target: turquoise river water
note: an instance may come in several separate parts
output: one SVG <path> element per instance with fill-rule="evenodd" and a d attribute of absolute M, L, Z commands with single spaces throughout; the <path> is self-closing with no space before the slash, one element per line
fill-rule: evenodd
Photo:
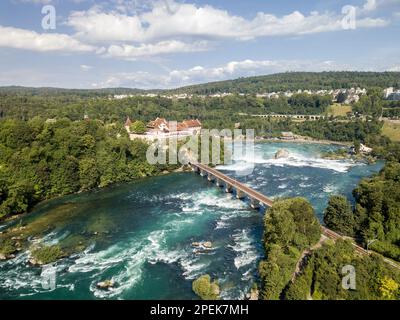
<path fill-rule="evenodd" d="M 262 213 L 251 209 L 247 203 L 236 199 L 210 184 L 207 180 L 193 173 L 176 173 L 76 195 L 68 196 L 43 203 L 22 219 L 22 223 L 48 223 L 41 239 L 31 240 L 53 244 L 63 241 L 83 240 L 84 250 L 56 262 L 56 286 L 54 290 L 43 289 L 41 273 L 42 269 L 28 265 L 29 252 L 22 252 L 14 259 L 0 263 L 0 299 L 197 299 L 191 289 L 191 282 L 200 275 L 207 273 L 220 282 L 222 299 L 243 299 L 257 277 L 257 264 L 263 253 L 261 242 L 262 232 Z M 384 164 L 367 165 L 350 161 L 325 160 L 320 157 L 322 152 L 338 148 L 332 145 L 281 143 L 256 143 L 254 157 L 239 157 L 232 165 L 217 167 L 222 171 L 272 198 L 294 196 L 303 196 L 311 201 L 319 219 L 331 194 L 343 193 L 351 199 L 351 192 L 361 179 L 379 171 Z M 213 249 L 206 252 L 198 252 L 190 245 L 196 241 L 212 241 Z M 108 291 L 99 290 L 95 284 L 110 278 L 115 282 L 115 287 Z M 274 160 L 274 153 L 283 147 L 290 152 L 289 158 Z M 240 171 L 254 165 L 254 170 L 250 175 L 242 176 Z M 0 231 L 15 226 L 16 222 L 0 226 Z M 56 221 L 50 219 L 56 212 L 60 218 Z"/>

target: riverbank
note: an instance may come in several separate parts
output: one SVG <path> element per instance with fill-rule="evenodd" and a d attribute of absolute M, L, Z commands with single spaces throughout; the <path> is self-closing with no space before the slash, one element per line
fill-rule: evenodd
<path fill-rule="evenodd" d="M 26 212 L 10 216 L 0 221 L 0 261 L 10 260 L 15 258 L 17 253 L 28 249 L 31 244 L 29 239 L 34 239 L 39 240 L 47 228 L 46 225 L 51 224 L 57 225 L 62 218 L 59 216 L 59 212 L 55 212 L 49 219 L 40 223 L 35 223 L 21 224 L 21 221 L 29 217 L 30 213 L 36 210 L 36 208 L 45 206 L 46 204 L 63 198 L 67 196 L 77 196 L 85 192 L 92 192 L 99 191 L 108 187 L 111 187 L 119 183 L 104 187 L 97 187 L 92 189 L 46 199 L 38 203 L 30 210 Z M 90 235 L 86 240 L 82 237 L 77 238 L 76 241 L 73 241 L 63 248 L 65 252 L 69 255 L 79 252 L 85 248 L 84 243 L 89 244 Z M 139 182 L 147 178 L 161 176 L 165 176 L 174 173 L 180 173 L 188 171 L 189 170 L 185 165 L 173 170 L 165 170 L 156 175 L 148 176 L 130 181 L 126 183 L 131 183 L 135 181 Z M 93 235 L 97 236 L 99 232 L 95 231 Z M 14 225 L 11 224 L 15 221 Z"/>
<path fill-rule="evenodd" d="M 28 211 L 21 213 L 16 214 L 6 217 L 0 218 L 0 224 L 6 224 L 13 221 L 23 217 L 33 211 L 37 206 L 45 204 L 47 202 L 51 201 L 71 195 L 78 195 L 84 192 L 88 192 L 92 191 L 99 190 L 121 183 L 121 182 L 118 182 L 113 184 L 103 187 L 98 186 L 87 190 L 82 190 L 75 192 L 67 194 L 55 196 L 41 201 L 35 204 L 35 206 Z M 151 175 L 140 178 L 134 179 L 130 181 L 122 182 L 122 183 L 128 183 L 136 181 L 140 181 L 143 179 L 151 177 L 163 176 L 174 173 L 178 173 L 188 171 L 184 166 L 180 166 L 179 168 L 171 170 L 165 170 L 155 175 Z M 1 228 L 0 233 L 1 235 Z"/>
<path fill-rule="evenodd" d="M 278 142 L 297 143 L 312 144 L 333 145 L 349 147 L 350 147 L 354 144 L 351 142 L 343 142 L 328 140 L 320 140 L 308 137 L 301 136 L 297 136 L 292 140 L 288 140 L 277 138 L 256 138 L 255 141 L 258 142 Z"/>

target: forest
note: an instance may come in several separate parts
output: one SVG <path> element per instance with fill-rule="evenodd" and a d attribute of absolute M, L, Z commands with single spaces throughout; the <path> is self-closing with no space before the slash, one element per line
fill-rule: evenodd
<path fill-rule="evenodd" d="M 347 199 L 342 196 L 332 196 L 329 201 L 324 220 L 326 226 L 342 234 L 356 238 L 358 242 L 365 246 L 369 243 L 369 248 L 395 260 L 400 261 L 400 163 L 392 161 L 387 163 L 383 170 L 377 176 L 363 180 L 353 192 L 355 200 L 355 207 L 353 209 Z"/>
<path fill-rule="evenodd" d="M 266 300 L 388 300 L 400 300 L 400 272 L 383 261 L 382 257 L 374 254 L 370 256 L 358 254 L 350 242 L 342 240 L 333 241 L 320 238 L 320 225 L 309 202 L 300 198 L 281 200 L 275 203 L 265 216 L 264 221 L 264 237 L 265 259 L 259 263 L 259 272 L 261 280 L 260 297 Z M 349 265 L 354 268 L 356 274 L 354 288 L 347 289 L 342 286 L 342 279 L 346 274 L 343 268 Z M 346 211 L 347 205 L 335 207 Z M 342 222 L 342 226 L 347 224 Z"/>
<path fill-rule="evenodd" d="M 127 115 L 136 120 L 148 121 L 158 117 L 164 117 L 169 119 L 194 118 L 200 118 L 204 120 L 223 119 L 227 117 L 229 123 L 243 118 L 239 113 L 254 114 L 280 113 L 285 114 L 323 114 L 331 102 L 330 97 L 324 96 L 301 94 L 296 94 L 289 98 L 285 97 L 277 99 L 258 98 L 254 96 L 242 96 L 236 95 L 219 98 L 208 97 L 176 100 L 160 97 L 145 97 L 137 96 L 121 100 L 110 99 L 101 96 L 85 97 L 70 94 L 64 95 L 41 96 L 17 94 L 0 94 L 0 118 L 10 118 L 26 120 L 36 116 L 41 116 L 46 118 L 67 117 L 73 120 L 80 120 L 86 113 L 90 118 L 106 121 L 104 122 L 124 121 Z"/>
<path fill-rule="evenodd" d="M 365 141 L 374 137 L 378 137 L 383 124 L 377 120 L 377 115 L 381 113 L 383 102 L 377 90 L 372 90 L 354 107 L 360 115 L 371 117 L 370 121 L 364 121 L 361 117 L 356 119 L 343 121 L 333 121 L 329 118 L 316 121 L 297 122 L 285 119 L 261 118 L 252 117 L 252 115 L 277 113 L 286 114 L 303 114 L 308 115 L 325 113 L 331 102 L 329 97 L 324 96 L 301 94 L 276 99 L 258 98 L 254 96 L 245 96 L 235 95 L 222 98 L 199 98 L 176 100 L 159 97 L 142 97 L 138 96 L 122 100 L 111 100 L 103 96 L 83 97 L 72 94 L 61 94 L 49 96 L 18 94 L 0 93 L 0 119 L 16 119 L 25 121 L 37 116 L 48 119 L 68 118 L 73 121 L 83 119 L 84 115 L 94 120 L 100 120 L 107 124 L 114 123 L 123 123 L 128 115 L 133 121 L 139 120 L 145 123 L 158 117 L 163 117 L 169 120 L 181 121 L 185 119 L 196 118 L 201 120 L 204 128 L 215 129 L 234 129 L 238 123 L 242 129 L 255 129 L 258 136 L 271 137 L 278 137 L 282 131 L 289 131 L 319 139 L 354 142 L 354 140 Z"/>
<path fill-rule="evenodd" d="M 160 165 L 154 166 L 149 164 L 146 159 L 146 152 L 148 145 L 140 140 L 130 141 L 126 131 L 122 126 L 113 124 L 105 125 L 100 121 L 78 121 L 74 122 L 68 119 L 60 119 L 54 122 L 47 122 L 40 118 L 35 117 L 28 121 L 15 120 L 11 119 L 0 121 L 0 219 L 15 214 L 26 212 L 37 202 L 57 196 L 88 190 L 97 187 L 104 187 L 117 182 L 124 182 L 148 176 L 156 175 L 165 170 L 171 170 L 177 166 Z"/>
<path fill-rule="evenodd" d="M 314 210 L 308 201 L 302 198 L 295 198 L 275 202 L 264 217 L 264 237 L 263 241 L 265 250 L 266 259 L 260 262 L 259 267 L 259 272 L 262 283 L 260 295 L 262 299 L 269 300 L 277 300 L 283 298 L 282 293 L 292 278 L 297 262 L 305 249 L 315 244 L 320 239 L 320 225 L 315 215 Z"/>

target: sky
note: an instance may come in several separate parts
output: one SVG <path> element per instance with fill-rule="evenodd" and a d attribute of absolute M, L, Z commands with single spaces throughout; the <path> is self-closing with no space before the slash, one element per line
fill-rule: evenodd
<path fill-rule="evenodd" d="M 94 89 L 98 88 L 121 87 L 148 89 L 181 87 L 187 85 L 250 76 L 292 71 L 339 71 L 346 70 L 369 71 L 400 71 L 400 0 L 245 0 L 38 0 L 1 0 L 0 5 L 0 86 L 15 85 Z"/>

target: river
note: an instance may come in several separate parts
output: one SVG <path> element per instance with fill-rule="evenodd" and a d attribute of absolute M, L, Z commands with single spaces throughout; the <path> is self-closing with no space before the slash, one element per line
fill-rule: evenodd
<path fill-rule="evenodd" d="M 191 289 L 191 281 L 206 272 L 219 281 L 222 299 L 243 299 L 257 277 L 257 264 L 263 253 L 261 242 L 262 232 L 262 213 L 248 208 L 248 204 L 233 198 L 194 173 L 175 173 L 61 198 L 42 203 L 22 219 L 0 227 L 1 232 L 18 224 L 31 225 L 36 232 L 32 242 L 42 241 L 47 244 L 73 244 L 82 248 L 78 252 L 56 263 L 56 286 L 54 290 L 43 289 L 41 273 L 42 269 L 28 265 L 28 252 L 21 252 L 15 259 L 0 263 L 0 299 L 197 299 Z M 222 171 L 272 198 L 302 196 L 311 201 L 318 217 L 322 219 L 323 210 L 331 194 L 343 193 L 351 199 L 351 192 L 361 179 L 379 171 L 384 163 L 369 165 L 347 161 L 322 160 L 320 153 L 338 148 L 332 145 L 302 144 L 273 142 L 255 144 L 255 157 L 240 157 L 231 165 L 217 167 Z M 206 252 L 198 252 L 191 244 L 199 241 L 212 241 L 213 249 Z M 110 278 L 115 282 L 115 287 L 108 291 L 99 290 L 95 284 Z M 286 148 L 290 154 L 290 158 L 274 159 L 275 151 Z M 254 166 L 254 170 L 249 176 L 241 175 L 242 170 Z"/>

